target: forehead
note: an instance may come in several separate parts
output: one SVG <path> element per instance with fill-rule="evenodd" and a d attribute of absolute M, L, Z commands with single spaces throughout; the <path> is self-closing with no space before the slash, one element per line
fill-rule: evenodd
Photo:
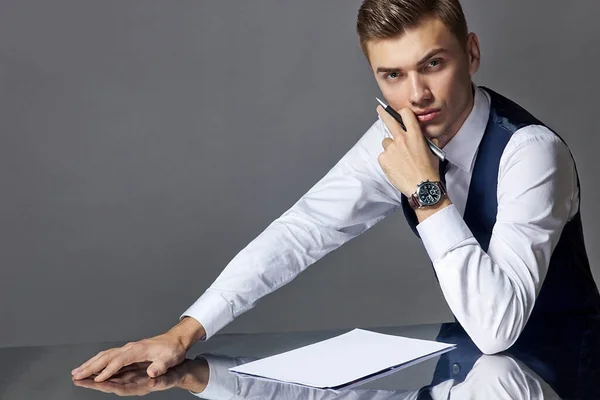
<path fill-rule="evenodd" d="M 428 18 L 423 20 L 416 26 L 405 31 L 402 35 L 397 38 L 391 39 L 383 39 L 366 42 L 369 56 L 369 60 L 374 70 L 378 67 L 391 67 L 406 68 L 414 66 L 423 56 L 433 49 L 442 48 L 451 52 L 455 51 L 459 43 L 455 36 L 443 22 L 437 18 Z"/>

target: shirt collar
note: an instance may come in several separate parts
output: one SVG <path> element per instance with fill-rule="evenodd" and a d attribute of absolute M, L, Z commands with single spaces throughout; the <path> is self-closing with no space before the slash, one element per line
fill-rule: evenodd
<path fill-rule="evenodd" d="M 472 169 L 477 151 L 487 125 L 490 109 L 490 100 L 487 93 L 482 89 L 473 84 L 475 94 L 473 107 L 469 115 L 455 136 L 445 145 L 443 149 L 450 164 L 454 164 L 461 169 L 468 172 Z"/>

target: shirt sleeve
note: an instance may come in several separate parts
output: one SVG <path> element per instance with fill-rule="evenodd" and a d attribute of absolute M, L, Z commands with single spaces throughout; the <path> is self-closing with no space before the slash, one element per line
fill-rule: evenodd
<path fill-rule="evenodd" d="M 289 209 L 280 216 L 233 258 L 209 288 L 179 317 L 191 316 L 204 326 L 207 333 L 203 340 L 207 340 L 236 317 L 254 307 L 259 299 L 288 283 L 307 267 L 348 241 L 361 234 L 398 208 L 401 202 L 400 193 L 389 181 L 378 164 L 377 157 L 383 150 L 381 142 L 388 135 L 378 119 L 333 168 Z"/>
<path fill-rule="evenodd" d="M 487 253 L 483 251 L 459 213 L 453 205 L 439 211 L 419 224 L 417 228 L 436 272 L 444 297 L 455 316 L 481 351 L 489 355 L 505 350 L 515 342 L 527 322 L 546 274 L 552 253 L 567 221 L 574 216 L 578 208 L 578 189 L 574 162 L 566 145 L 553 133 L 543 126 L 529 126 L 514 133 L 505 149 L 500 162 L 497 191 L 498 203 L 497 217 Z"/>

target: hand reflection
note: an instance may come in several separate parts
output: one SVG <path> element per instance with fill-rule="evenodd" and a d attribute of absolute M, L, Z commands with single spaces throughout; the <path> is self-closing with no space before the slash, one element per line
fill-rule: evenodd
<path fill-rule="evenodd" d="M 178 365 L 167 370 L 166 374 L 153 378 L 149 377 L 146 371 L 151 362 L 133 364 L 123 368 L 117 373 L 107 380 L 102 382 L 96 382 L 93 380 L 94 376 L 85 379 L 73 381 L 76 386 L 97 390 L 106 393 L 113 393 L 119 396 L 142 396 L 157 391 L 162 391 L 170 389 L 177 388 L 191 391 L 195 393 L 199 393 L 203 391 L 208 383 L 209 373 L 209 368 L 208 364 L 204 358 L 198 359 L 186 359 Z"/>

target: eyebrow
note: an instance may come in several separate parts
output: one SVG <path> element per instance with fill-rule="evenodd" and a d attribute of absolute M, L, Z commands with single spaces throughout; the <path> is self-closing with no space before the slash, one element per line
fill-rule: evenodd
<path fill-rule="evenodd" d="M 432 50 L 425 56 L 420 60 L 418 61 L 416 65 L 421 65 L 423 64 L 432 57 L 441 53 L 447 52 L 447 50 L 443 48 L 437 48 Z M 401 70 L 400 68 L 392 67 L 378 67 L 376 71 L 377 73 L 388 72 L 397 72 Z"/>

